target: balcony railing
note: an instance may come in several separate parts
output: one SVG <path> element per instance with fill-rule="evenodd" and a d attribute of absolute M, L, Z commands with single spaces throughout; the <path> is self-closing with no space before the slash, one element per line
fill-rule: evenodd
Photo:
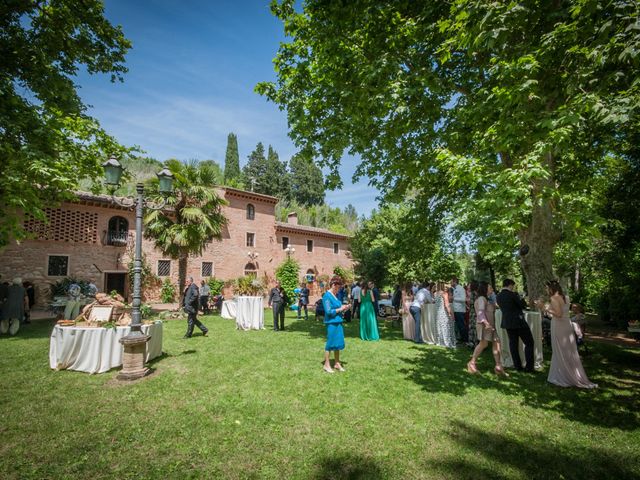
<path fill-rule="evenodd" d="M 111 231 L 107 231 L 107 245 L 118 246 L 126 246 L 128 239 L 128 231 L 121 232 Z"/>

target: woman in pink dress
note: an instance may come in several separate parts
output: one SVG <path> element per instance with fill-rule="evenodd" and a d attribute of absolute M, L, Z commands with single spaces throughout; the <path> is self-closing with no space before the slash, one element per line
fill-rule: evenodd
<path fill-rule="evenodd" d="M 551 327 L 552 358 L 548 377 L 548 382 L 562 387 L 597 388 L 597 385 L 589 380 L 582 365 L 576 345 L 574 333 L 569 316 L 569 304 L 558 282 L 554 281 L 548 284 L 548 290 L 550 297 L 550 303 L 546 310 L 552 316 Z"/>
<path fill-rule="evenodd" d="M 470 325 L 470 332 L 472 328 L 476 329 L 477 335 L 479 342 L 474 351 L 471 359 L 466 366 L 469 373 L 476 374 L 478 373 L 476 362 L 478 358 L 491 341 L 492 345 L 492 351 L 495 362 L 495 366 L 494 370 L 497 375 L 508 376 L 502 367 L 501 358 L 501 346 L 499 337 L 496 331 L 495 322 L 495 304 L 489 303 L 488 298 L 493 292 L 492 286 L 485 282 L 480 282 L 477 291 L 477 297 L 474 302 L 475 316 L 475 325 Z"/>

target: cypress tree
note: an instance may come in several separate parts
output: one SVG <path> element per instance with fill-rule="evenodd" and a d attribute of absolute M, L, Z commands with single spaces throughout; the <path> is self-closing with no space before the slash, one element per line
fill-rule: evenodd
<path fill-rule="evenodd" d="M 225 160 L 224 177 L 224 183 L 228 185 L 231 181 L 239 181 L 241 177 L 238 148 L 237 137 L 234 133 L 230 133 L 228 137 Z"/>

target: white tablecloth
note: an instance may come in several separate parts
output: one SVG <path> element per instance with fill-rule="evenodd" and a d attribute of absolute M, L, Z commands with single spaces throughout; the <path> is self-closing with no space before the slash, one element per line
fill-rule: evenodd
<path fill-rule="evenodd" d="M 236 325 L 237 329 L 247 330 L 256 329 L 254 330 L 264 329 L 264 318 L 263 297 L 245 296 L 237 297 Z"/>
<path fill-rule="evenodd" d="M 65 327 L 55 326 L 50 337 L 50 368 L 58 370 L 68 369 L 92 373 L 102 373 L 122 365 L 123 353 L 123 345 L 119 343 L 120 338 L 130 334 L 130 327 L 100 328 Z M 146 362 L 162 354 L 162 336 L 163 330 L 161 321 L 151 325 L 142 325 L 142 332 L 151 336 L 146 345 Z"/>
<path fill-rule="evenodd" d="M 534 340 L 534 369 L 541 369 L 543 365 L 543 347 L 542 320 L 541 313 L 534 311 L 525 311 L 525 319 L 531 330 Z M 514 366 L 510 351 L 508 335 L 506 329 L 501 328 L 502 315 L 500 310 L 496 310 L 495 317 L 496 328 L 501 342 L 502 361 L 504 367 L 512 367 Z M 524 345 L 520 340 L 520 357 L 524 367 L 525 366 Z"/>
<path fill-rule="evenodd" d="M 421 318 L 421 332 L 423 341 L 428 344 L 437 344 L 436 315 L 436 305 L 431 303 L 426 303 L 422 305 Z"/>
<path fill-rule="evenodd" d="M 221 317 L 227 319 L 232 319 L 236 318 L 237 314 L 237 305 L 235 300 L 224 300 L 221 309 Z"/>

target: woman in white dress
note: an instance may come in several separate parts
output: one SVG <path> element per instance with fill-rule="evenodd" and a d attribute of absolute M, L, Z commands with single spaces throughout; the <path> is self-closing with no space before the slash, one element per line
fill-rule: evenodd
<path fill-rule="evenodd" d="M 408 340 L 413 341 L 415 336 L 415 322 L 409 310 L 412 302 L 413 302 L 413 294 L 411 288 L 411 284 L 407 284 L 403 290 L 402 294 L 401 309 L 402 314 L 403 334 L 404 339 Z"/>
<path fill-rule="evenodd" d="M 436 318 L 436 335 L 437 345 L 444 346 L 448 348 L 456 348 L 456 340 L 452 313 L 450 309 L 449 296 L 448 289 L 440 282 L 435 296 Z"/>
<path fill-rule="evenodd" d="M 546 310 L 552 316 L 551 327 L 552 358 L 548 377 L 548 382 L 562 387 L 597 388 L 597 384 L 590 381 L 582 365 L 577 348 L 573 329 L 569 316 L 569 304 L 558 282 L 554 281 L 549 283 L 547 288 L 550 296 L 550 303 Z"/>

